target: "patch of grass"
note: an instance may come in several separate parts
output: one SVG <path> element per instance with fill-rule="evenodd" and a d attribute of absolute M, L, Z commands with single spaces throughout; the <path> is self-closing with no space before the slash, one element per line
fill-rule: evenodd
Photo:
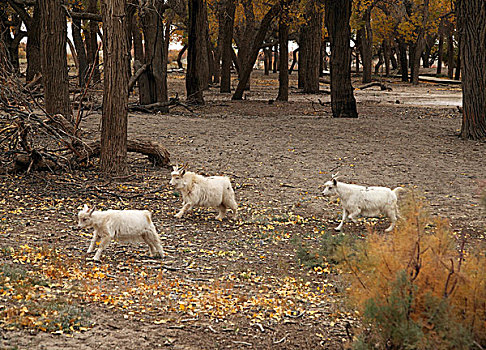
<path fill-rule="evenodd" d="M 317 247 L 311 247 L 309 243 L 305 243 L 300 239 L 293 239 L 292 241 L 296 247 L 296 256 L 300 264 L 307 268 L 322 267 L 326 265 L 326 263 L 335 265 L 341 262 L 339 249 L 344 245 L 351 246 L 355 246 L 357 238 L 352 235 L 346 235 L 342 233 L 333 234 L 327 233 L 321 237 Z"/>

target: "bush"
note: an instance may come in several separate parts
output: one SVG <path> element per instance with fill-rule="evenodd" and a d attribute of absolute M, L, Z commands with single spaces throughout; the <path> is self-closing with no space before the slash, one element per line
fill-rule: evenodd
<path fill-rule="evenodd" d="M 466 349 L 475 341 L 482 346 L 486 345 L 486 256 L 480 248 L 468 252 L 464 252 L 464 241 L 459 245 L 450 231 L 448 222 L 439 218 L 431 219 L 424 207 L 412 194 L 403 213 L 404 219 L 395 231 L 385 235 L 372 232 L 366 239 L 354 245 L 343 244 L 337 249 L 343 270 L 347 271 L 351 282 L 349 293 L 350 299 L 359 307 L 370 330 L 361 334 L 354 347 L 361 349 Z"/>

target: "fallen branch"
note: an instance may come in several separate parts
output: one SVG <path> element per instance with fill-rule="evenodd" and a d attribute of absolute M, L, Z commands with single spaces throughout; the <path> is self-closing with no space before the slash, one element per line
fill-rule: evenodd
<path fill-rule="evenodd" d="M 165 166 L 169 164 L 170 160 L 170 155 L 168 151 L 161 145 L 155 142 L 151 141 L 147 141 L 127 140 L 127 151 L 130 152 L 140 153 L 146 155 L 151 163 L 158 166 Z M 99 156 L 101 151 L 101 144 L 99 140 L 87 145 L 84 156 L 76 160 L 79 162 L 94 157 Z"/>
<path fill-rule="evenodd" d="M 388 91 L 392 91 L 392 88 L 391 88 L 384 84 L 379 82 L 373 82 L 371 83 L 370 83 L 357 87 L 357 89 L 362 90 L 372 87 L 379 86 L 382 91 L 386 90 Z"/>

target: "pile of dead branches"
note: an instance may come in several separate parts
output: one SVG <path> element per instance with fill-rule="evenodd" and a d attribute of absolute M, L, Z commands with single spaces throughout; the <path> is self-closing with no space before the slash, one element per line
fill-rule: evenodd
<path fill-rule="evenodd" d="M 42 108 L 42 101 L 37 100 L 43 95 L 36 91 L 34 95 L 30 84 L 24 85 L 11 67 L 5 55 L 0 54 L 0 173 L 21 171 L 42 170 L 49 170 L 53 171 L 59 169 L 67 170 L 89 164 L 91 158 L 99 156 L 100 148 L 99 141 L 84 141 L 79 137 L 80 133 L 79 127 L 82 116 L 82 109 L 80 108 L 76 116 L 50 115 Z M 149 161 L 155 165 L 167 165 L 169 161 L 169 153 L 165 148 L 155 142 L 146 141 L 128 140 L 128 151 L 141 153 L 148 156 Z"/>
<path fill-rule="evenodd" d="M 47 169 L 70 168 L 73 164 L 73 160 L 77 157 L 82 157 L 85 144 L 77 135 L 76 127 L 62 115 L 50 116 L 37 101 L 28 86 L 24 86 L 9 64 L 6 58 L 3 54 L 0 64 L 0 165 L 2 169 L 7 171 L 16 170 Z"/>

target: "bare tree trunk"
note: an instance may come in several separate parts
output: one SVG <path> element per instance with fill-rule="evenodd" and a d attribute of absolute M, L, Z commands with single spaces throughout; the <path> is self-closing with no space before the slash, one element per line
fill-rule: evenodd
<path fill-rule="evenodd" d="M 458 52 L 456 64 L 456 69 L 454 77 L 455 80 L 460 80 L 461 72 L 461 37 L 459 37 L 458 40 Z"/>
<path fill-rule="evenodd" d="M 288 101 L 289 89 L 288 56 L 288 48 L 289 26 L 290 18 L 289 18 L 287 2 L 286 0 L 281 0 L 281 4 L 282 10 L 279 19 L 278 33 L 280 53 L 279 56 L 279 91 L 276 100 L 281 101 Z"/>
<path fill-rule="evenodd" d="M 26 77 L 26 81 L 29 82 L 34 79 L 35 75 L 42 71 L 41 54 L 40 41 L 41 43 L 41 15 L 38 0 L 34 6 L 33 13 L 30 23 L 28 27 L 28 37 L 26 46 L 27 64 Z"/>
<path fill-rule="evenodd" d="M 298 54 L 299 48 L 297 48 L 293 51 L 292 56 L 293 54 L 293 59 L 291 65 L 289 69 L 289 75 L 292 74 L 294 68 L 296 63 L 297 63 L 298 59 Z"/>
<path fill-rule="evenodd" d="M 273 73 L 276 73 L 278 69 L 279 55 L 279 51 L 278 44 L 275 44 L 273 48 L 273 68 L 272 66 Z"/>
<path fill-rule="evenodd" d="M 306 10 L 306 16 L 308 20 L 307 24 L 301 28 L 299 42 L 299 87 L 302 88 L 304 93 L 315 93 L 319 91 L 319 68 L 320 48 L 322 41 L 322 13 L 319 11 L 320 7 L 317 1 L 314 0 L 308 3 L 308 7 Z"/>
<path fill-rule="evenodd" d="M 60 113 L 68 120 L 72 120 L 72 116 L 70 102 L 67 66 L 67 54 L 66 49 L 67 27 L 65 10 L 62 6 L 61 0 L 40 0 L 39 5 L 41 13 L 42 26 L 41 41 L 42 72 L 43 76 L 45 103 L 45 107 L 47 112 L 52 115 Z"/>
<path fill-rule="evenodd" d="M 349 24 L 351 13 L 352 0 L 325 0 L 325 6 L 326 26 L 330 34 L 331 50 L 331 105 L 333 117 L 345 117 L 358 118 L 356 106 L 356 101 L 353 94 L 353 88 L 351 82 L 351 54 L 350 41 L 351 37 Z"/>
<path fill-rule="evenodd" d="M 486 3 L 482 0 L 457 0 L 457 14 L 459 34 L 460 51 L 462 67 L 463 113 L 461 132 L 461 137 L 465 139 L 483 140 L 486 139 L 486 95 L 484 88 L 486 85 L 486 36 L 484 30 L 486 26 Z"/>
<path fill-rule="evenodd" d="M 167 60 L 165 56 L 166 52 L 165 47 L 163 18 L 165 9 L 159 1 L 154 4 L 148 4 L 143 8 L 139 10 L 144 37 L 144 63 L 148 65 L 148 69 L 144 75 L 147 77 L 148 85 L 148 91 L 140 96 L 141 100 L 140 102 L 144 104 L 149 104 L 157 102 L 168 102 L 167 77 Z"/>
<path fill-rule="evenodd" d="M 264 53 L 264 75 L 269 75 L 271 62 L 271 49 L 269 48 L 265 48 L 263 49 Z"/>
<path fill-rule="evenodd" d="M 82 37 L 81 32 L 81 20 L 77 18 L 72 18 L 71 30 L 72 32 L 73 42 L 76 50 L 76 54 L 78 59 L 79 64 L 78 69 L 78 82 L 79 86 L 85 86 L 85 79 L 87 74 L 88 68 L 88 64 L 86 51 Z M 74 7 L 73 12 L 80 12 L 79 8 Z"/>
<path fill-rule="evenodd" d="M 223 26 L 222 45 L 221 52 L 222 56 L 221 71 L 221 76 L 220 93 L 231 93 L 231 69 L 233 53 L 232 45 L 235 10 L 236 6 L 234 0 L 226 0 L 224 8 L 224 17 Z"/>
<path fill-rule="evenodd" d="M 181 69 L 183 68 L 182 59 L 183 56 L 187 49 L 187 45 L 184 45 L 180 51 L 179 52 L 177 58 L 178 68 Z"/>
<path fill-rule="evenodd" d="M 367 83 L 371 82 L 372 78 L 372 42 L 371 17 L 371 8 L 366 10 L 363 16 L 364 25 L 359 29 L 360 35 L 359 34 L 360 42 L 360 51 L 362 58 L 363 68 L 362 83 Z"/>
<path fill-rule="evenodd" d="M 268 29 L 273 19 L 277 16 L 280 11 L 280 4 L 277 3 L 270 8 L 267 12 L 263 18 L 258 31 L 251 47 L 250 53 L 247 60 L 242 68 L 241 76 L 237 87 L 232 97 L 232 100 L 242 100 L 244 90 L 249 80 L 255 62 Z"/>
<path fill-rule="evenodd" d="M 453 79 L 454 67 L 454 48 L 453 35 L 451 26 L 449 26 L 448 41 L 448 77 L 449 79 Z"/>
<path fill-rule="evenodd" d="M 390 56 L 391 52 L 390 47 L 387 40 L 384 40 L 382 44 L 383 49 L 383 53 L 385 65 L 385 76 L 388 77 L 390 76 Z"/>
<path fill-rule="evenodd" d="M 443 20 L 442 20 L 439 26 L 439 40 L 438 44 L 437 69 L 436 74 L 437 76 L 441 75 L 442 71 L 443 54 L 444 38 L 444 27 Z"/>
<path fill-rule="evenodd" d="M 401 80 L 404 82 L 408 82 L 408 65 L 407 50 L 407 46 L 405 42 L 401 39 L 398 39 L 399 58 L 400 62 Z"/>
<path fill-rule="evenodd" d="M 101 79 L 101 74 L 99 68 L 98 40 L 99 23 L 93 20 L 90 20 L 87 26 L 87 30 L 84 31 L 86 43 L 86 48 L 87 58 L 89 66 L 88 70 L 94 69 L 93 74 L 93 81 L 98 83 Z M 87 10 L 89 13 L 98 14 L 97 0 L 88 0 Z"/>
<path fill-rule="evenodd" d="M 205 61 L 207 64 L 207 49 L 205 43 L 207 43 L 206 32 L 206 22 L 204 16 L 204 8 L 205 4 L 204 0 L 189 0 L 188 43 L 187 69 L 186 78 L 186 87 L 187 99 L 190 103 L 199 104 L 204 104 L 203 91 L 205 88 L 205 82 L 208 78 L 204 76 L 204 67 L 201 68 Z"/>
<path fill-rule="evenodd" d="M 143 62 L 145 62 L 145 57 L 142 39 L 141 26 L 140 22 L 134 18 L 131 27 L 133 42 L 134 56 L 135 60 L 134 65 L 135 70 L 141 67 Z M 142 105 L 151 103 L 148 76 L 145 71 L 138 79 L 137 81 L 139 93 L 139 103 Z"/>
<path fill-rule="evenodd" d="M 103 106 L 101 138 L 101 151 L 100 164 L 102 173 L 108 175 L 119 175 L 127 173 L 127 113 L 128 91 L 128 80 L 129 76 L 127 60 L 128 44 L 126 35 L 127 31 L 126 6 L 125 0 L 103 0 L 102 5 L 103 28 L 104 44 L 103 48 L 104 66 L 104 83 Z"/>

